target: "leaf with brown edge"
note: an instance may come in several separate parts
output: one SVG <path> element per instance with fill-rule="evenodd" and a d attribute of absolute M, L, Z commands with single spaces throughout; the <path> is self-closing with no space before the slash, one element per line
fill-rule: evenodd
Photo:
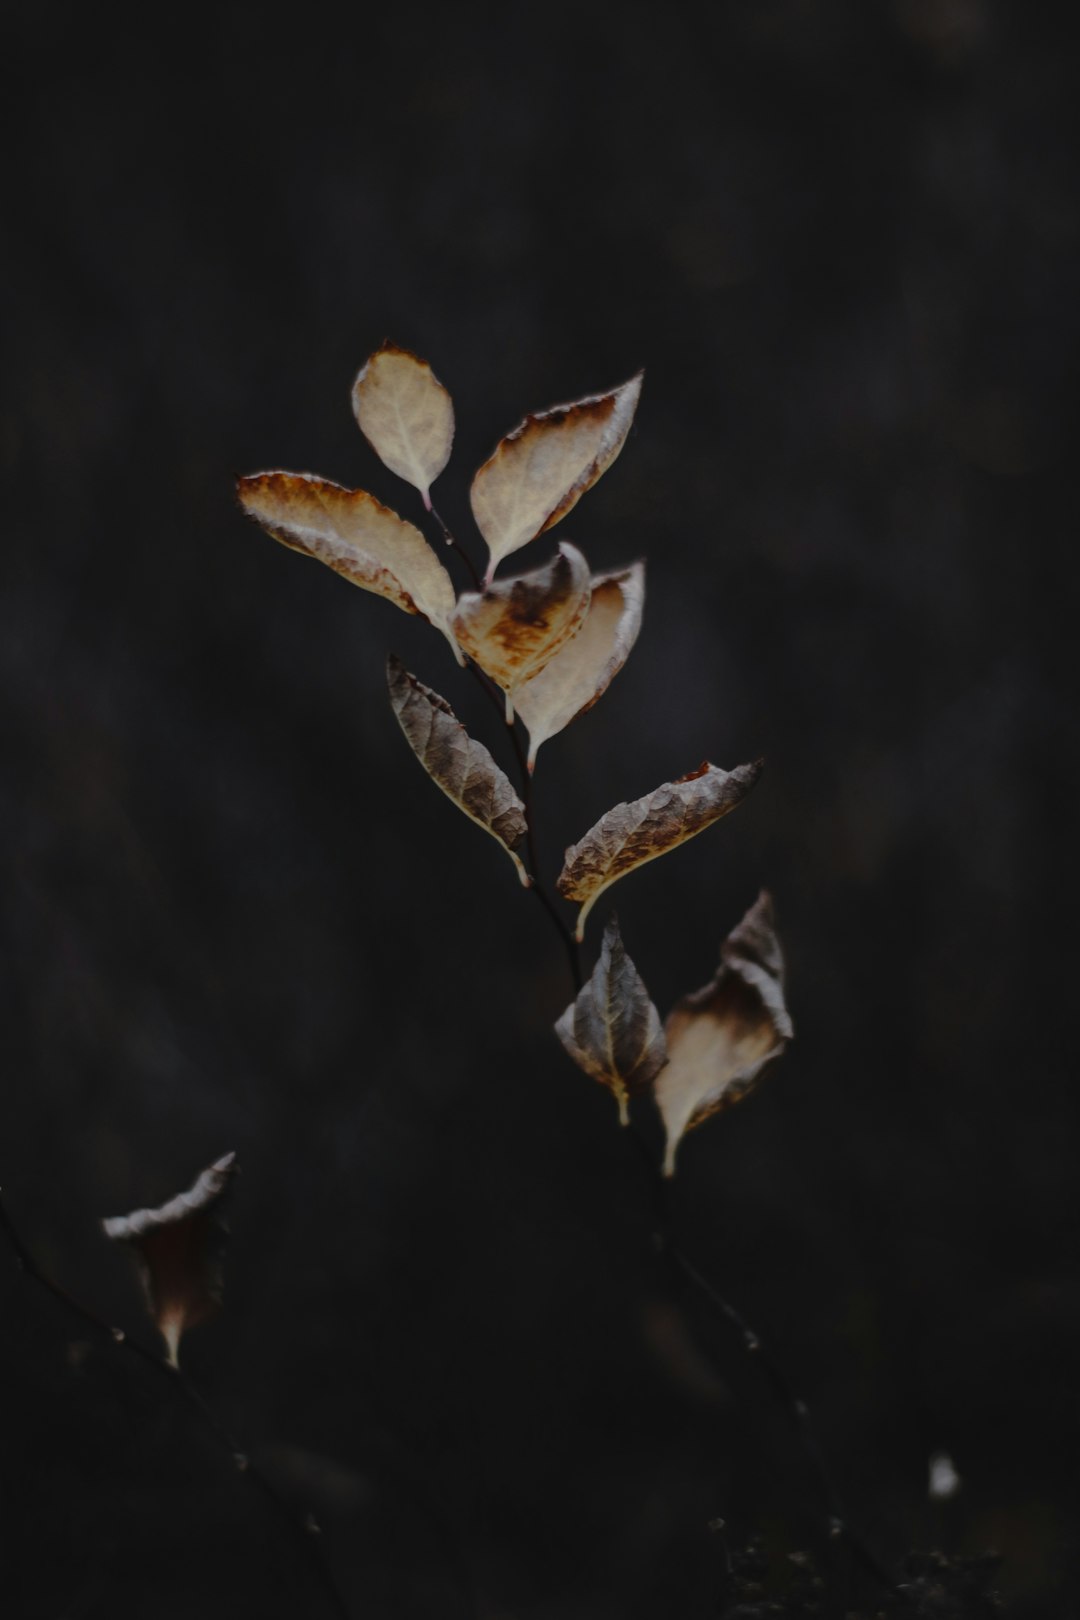
<path fill-rule="evenodd" d="M 490 584 L 482 593 L 463 593 L 450 625 L 460 648 L 494 679 L 507 696 L 507 722 L 512 724 L 515 695 L 520 685 L 543 669 L 581 628 L 589 607 L 591 587 L 588 564 L 576 547 L 564 542 L 551 563 L 530 573 Z"/>
<path fill-rule="evenodd" d="M 615 389 L 530 415 L 502 440 L 474 477 L 470 497 L 474 517 L 491 553 L 486 582 L 490 581 L 499 562 L 558 522 L 613 463 L 622 448 L 631 425 L 641 389 L 643 372 Z"/>
<path fill-rule="evenodd" d="M 532 883 L 522 858 L 527 846 L 528 830 L 525 806 L 485 746 L 472 738 L 444 699 L 416 679 L 393 653 L 387 661 L 387 676 L 391 705 L 407 741 L 430 778 L 472 820 L 497 840 L 509 853 L 524 887 Z"/>
<path fill-rule="evenodd" d="M 427 510 L 431 508 L 430 487 L 449 461 L 454 435 L 454 412 L 450 395 L 425 361 L 388 341 L 368 359 L 355 380 L 352 392 L 353 411 L 360 429 L 385 466 L 419 490 Z"/>
<path fill-rule="evenodd" d="M 381 596 L 411 614 L 419 614 L 445 633 L 459 656 L 448 622 L 455 606 L 455 591 L 449 575 L 420 531 L 363 490 L 352 490 L 307 474 L 268 472 L 238 479 L 238 495 L 244 510 L 281 544 L 323 563 L 356 585 Z"/>
<path fill-rule="evenodd" d="M 202 1171 L 192 1186 L 157 1209 L 139 1209 L 126 1216 L 103 1219 L 102 1227 L 109 1239 L 132 1245 L 149 1313 L 166 1344 L 168 1361 L 176 1367 L 182 1334 L 214 1314 L 221 1304 L 223 1255 L 229 1230 L 224 1219 L 226 1203 L 238 1165 L 235 1153 L 229 1153 Z"/>
<path fill-rule="evenodd" d="M 580 1068 L 609 1089 L 618 1101 L 621 1124 L 629 1124 L 628 1100 L 648 1087 L 668 1060 L 665 1038 L 658 1013 L 642 980 L 624 947 L 614 913 L 606 924 L 599 958 L 590 978 L 554 1026 L 561 1043 Z"/>
<path fill-rule="evenodd" d="M 763 760 L 727 771 L 705 762 L 695 771 L 635 801 L 616 805 L 577 843 L 566 850 L 564 865 L 556 884 L 564 898 L 581 903 L 575 937 L 582 940 L 586 918 L 601 893 L 622 876 L 685 842 L 734 809 L 754 786 L 763 768 Z"/>
<path fill-rule="evenodd" d="M 528 729 L 530 742 L 528 765 L 531 772 L 540 746 L 597 703 L 627 659 L 641 628 L 645 587 L 644 563 L 638 562 L 625 569 L 592 577 L 589 610 L 579 631 L 542 669 L 514 691 L 515 708 Z"/>
<path fill-rule="evenodd" d="M 771 898 L 765 891 L 723 943 L 718 971 L 711 983 L 679 1000 L 665 1023 L 670 1062 L 655 1083 L 654 1093 L 666 1130 L 665 1175 L 673 1175 L 677 1148 L 684 1134 L 718 1111 L 740 1100 L 752 1089 L 765 1067 L 779 1057 L 794 1033 L 784 997 L 784 962 L 775 928 Z"/>

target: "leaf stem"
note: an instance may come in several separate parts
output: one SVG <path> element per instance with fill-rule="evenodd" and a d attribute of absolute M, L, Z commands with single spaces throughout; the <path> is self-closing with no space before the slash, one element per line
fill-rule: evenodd
<path fill-rule="evenodd" d="M 445 541 L 463 560 L 473 581 L 475 589 L 480 592 L 483 588 L 483 583 L 479 572 L 468 553 L 449 528 L 433 504 L 429 504 L 428 508 L 432 516 L 438 524 L 441 530 Z"/>
<path fill-rule="evenodd" d="M 264 1474 L 255 1468 L 193 1384 L 179 1368 L 110 1324 L 79 1302 L 42 1271 L 20 1235 L 0 1193 L 0 1225 L 15 1256 L 17 1268 L 83 1324 L 116 1349 L 126 1351 L 150 1367 L 176 1389 L 218 1445 L 228 1452 L 236 1468 L 258 1489 L 288 1527 L 311 1572 L 321 1586 L 331 1610 L 341 1620 L 351 1620 L 351 1613 L 314 1541 L 319 1529 L 309 1514 L 301 1521 L 293 1508 Z"/>

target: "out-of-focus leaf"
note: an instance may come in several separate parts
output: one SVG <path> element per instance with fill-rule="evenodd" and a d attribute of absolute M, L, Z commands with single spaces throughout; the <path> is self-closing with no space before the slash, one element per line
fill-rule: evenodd
<path fill-rule="evenodd" d="M 591 576 L 583 555 L 573 546 L 564 542 L 551 563 L 533 572 L 491 584 L 481 593 L 463 593 L 450 625 L 459 645 L 507 693 L 507 722 L 512 721 L 515 693 L 522 683 L 545 668 L 582 625 L 589 608 Z"/>
<path fill-rule="evenodd" d="M 625 951 L 615 916 L 610 916 L 605 928 L 600 955 L 591 977 L 555 1025 L 557 1035 L 572 1058 L 589 1075 L 607 1087 L 618 1100 L 621 1123 L 628 1124 L 628 1098 L 646 1089 L 667 1062 L 665 1039 L 659 1016 L 635 967 Z"/>
<path fill-rule="evenodd" d="M 243 509 L 280 543 L 324 563 L 354 584 L 383 597 L 409 613 L 421 615 L 446 634 L 456 648 L 448 622 L 455 606 L 455 591 L 449 575 L 420 531 L 363 490 L 350 490 L 311 475 L 269 471 L 238 480 L 238 493 Z"/>
<path fill-rule="evenodd" d="M 617 388 L 529 416 L 500 442 L 492 456 L 476 473 L 471 490 L 472 512 L 490 551 L 489 582 L 500 560 L 556 524 L 616 459 L 626 439 L 639 398 L 643 377 L 641 372 Z"/>
<path fill-rule="evenodd" d="M 618 878 L 685 842 L 734 809 L 754 786 L 763 768 L 763 760 L 727 771 L 705 762 L 696 771 L 663 786 L 636 801 L 618 804 L 608 811 L 578 843 L 567 848 L 557 886 L 562 896 L 581 905 L 577 923 L 577 939 L 583 938 L 585 921 L 598 896 Z"/>
<path fill-rule="evenodd" d="M 507 849 L 524 887 L 532 883 L 521 858 L 527 847 L 528 830 L 525 807 L 506 776 L 483 745 L 471 738 L 447 702 L 411 675 L 398 658 L 391 654 L 386 667 L 391 705 L 407 740 L 429 776 L 467 815 Z"/>
<path fill-rule="evenodd" d="M 357 423 L 383 464 L 420 491 L 426 507 L 430 510 L 430 487 L 448 463 L 454 435 L 454 413 L 450 395 L 426 363 L 408 351 L 386 342 L 365 364 L 353 385 L 352 400 Z"/>
<path fill-rule="evenodd" d="M 742 1099 L 754 1085 L 764 1068 L 781 1054 L 793 1031 L 784 996 L 784 966 L 769 895 L 764 891 L 722 945 L 719 970 L 710 984 L 678 1001 L 665 1023 L 670 1061 L 653 1088 L 667 1136 L 664 1174 L 673 1175 L 677 1147 L 684 1134 L 714 1113 Z"/>
<path fill-rule="evenodd" d="M 589 610 L 581 628 L 558 653 L 514 692 L 515 706 L 530 733 L 529 769 L 533 770 L 540 745 L 596 704 L 625 662 L 640 630 L 644 601 L 644 564 L 639 562 L 626 569 L 592 577 Z"/>
<path fill-rule="evenodd" d="M 201 1172 L 191 1188 L 156 1209 L 139 1209 L 128 1215 L 103 1220 L 102 1226 L 108 1238 L 131 1245 L 136 1260 L 149 1312 L 165 1342 L 169 1361 L 176 1367 L 182 1334 L 210 1317 L 221 1305 L 223 1256 L 229 1230 L 224 1219 L 227 1197 L 238 1166 L 235 1153 L 229 1153 Z"/>

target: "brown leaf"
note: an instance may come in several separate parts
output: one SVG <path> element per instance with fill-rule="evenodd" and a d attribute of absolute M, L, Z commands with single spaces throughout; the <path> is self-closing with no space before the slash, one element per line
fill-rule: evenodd
<path fill-rule="evenodd" d="M 590 577 L 587 562 L 574 546 L 563 542 L 555 559 L 548 565 L 530 573 L 491 584 L 481 593 L 463 593 L 450 625 L 459 645 L 507 694 L 507 723 L 512 723 L 515 694 L 521 683 L 540 672 L 582 626 L 590 601 Z"/>
<path fill-rule="evenodd" d="M 540 671 L 515 690 L 514 704 L 530 735 L 529 770 L 533 770 L 540 745 L 596 704 L 625 662 L 640 630 L 644 601 L 644 563 L 638 562 L 626 569 L 593 577 L 588 613 L 580 629 Z"/>
<path fill-rule="evenodd" d="M 307 474 L 268 472 L 238 479 L 238 495 L 246 512 L 280 543 L 324 563 L 354 584 L 383 597 L 410 614 L 420 614 L 445 633 L 458 653 L 448 624 L 456 601 L 451 578 L 420 531 L 363 490 L 351 490 Z"/>
<path fill-rule="evenodd" d="M 430 487 L 448 463 L 454 435 L 454 413 L 450 395 L 426 363 L 407 351 L 387 342 L 365 363 L 353 386 L 352 403 L 359 427 L 385 466 L 418 489 L 430 511 Z"/>
<path fill-rule="evenodd" d="M 560 520 L 609 467 L 621 451 L 633 419 L 644 375 L 640 373 L 615 389 L 531 415 L 502 440 L 491 457 L 476 473 L 471 490 L 472 511 L 490 552 L 488 583 L 500 560 L 533 539 Z"/>
<path fill-rule="evenodd" d="M 678 1002 L 667 1019 L 666 1030 L 670 1061 L 653 1088 L 665 1126 L 667 1141 L 664 1173 L 673 1175 L 677 1147 L 684 1134 L 718 1111 L 742 1099 L 753 1086 L 766 1066 L 780 1056 L 793 1031 L 784 996 L 784 966 L 769 894 L 763 893 L 722 945 L 720 966 L 712 982 Z"/>
<path fill-rule="evenodd" d="M 506 776 L 483 745 L 471 738 L 447 702 L 410 674 L 398 658 L 391 654 L 386 667 L 391 704 L 405 737 L 425 770 L 446 795 L 508 851 L 524 887 L 532 882 L 521 858 L 527 846 L 528 830 L 525 807 Z"/>
<path fill-rule="evenodd" d="M 181 1335 L 213 1314 L 221 1306 L 222 1262 L 228 1229 L 223 1217 L 232 1180 L 238 1168 L 236 1154 L 229 1153 L 201 1172 L 191 1188 L 156 1209 L 139 1209 L 128 1215 L 102 1220 L 103 1229 L 110 1239 L 132 1245 L 150 1314 L 165 1341 L 170 1364 L 177 1366 Z"/>
<path fill-rule="evenodd" d="M 582 940 L 586 918 L 599 895 L 622 875 L 672 850 L 734 809 L 754 786 L 763 768 L 763 760 L 727 771 L 705 762 L 693 773 L 662 786 L 637 801 L 618 804 L 608 811 L 578 843 L 568 848 L 557 886 L 564 898 L 581 902 L 576 937 Z"/>
<path fill-rule="evenodd" d="M 635 967 L 625 951 L 614 913 L 605 928 L 600 955 L 591 977 L 555 1025 L 557 1035 L 572 1058 L 585 1072 L 608 1088 L 618 1100 L 621 1124 L 628 1124 L 628 1099 L 645 1089 L 667 1062 L 665 1039 L 659 1016 Z"/>

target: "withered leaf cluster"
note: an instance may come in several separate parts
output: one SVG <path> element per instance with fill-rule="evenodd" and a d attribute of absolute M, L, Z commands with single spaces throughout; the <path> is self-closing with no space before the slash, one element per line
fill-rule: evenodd
<path fill-rule="evenodd" d="M 517 576 L 495 579 L 500 563 L 557 524 L 619 456 L 633 422 L 643 382 L 640 373 L 617 387 L 527 416 L 497 446 L 472 479 L 471 509 L 490 556 L 482 584 L 457 596 L 447 571 L 420 530 L 362 490 L 350 490 L 306 474 L 267 472 L 239 480 L 240 503 L 272 536 L 407 611 L 424 617 L 445 636 L 459 662 L 470 661 L 482 684 L 501 693 L 508 725 L 519 719 L 527 734 L 526 773 L 534 771 L 539 748 L 594 705 L 626 662 L 641 629 L 645 595 L 644 563 L 594 575 L 582 551 L 564 539 L 550 561 Z M 783 966 L 768 899 L 764 894 L 724 943 L 715 979 L 675 1005 L 664 1028 L 611 918 L 594 972 L 556 1028 L 578 1065 L 613 1091 L 624 1120 L 631 1097 L 650 1089 L 662 1116 L 667 1138 L 665 1169 L 671 1174 L 678 1144 L 688 1130 L 745 1094 L 792 1034 L 783 994 Z M 762 774 L 761 760 L 728 770 L 707 762 L 635 800 L 616 804 L 566 851 L 557 892 L 577 905 L 576 938 L 580 943 L 591 908 L 614 882 L 699 834 L 739 805 Z M 521 797 L 485 746 L 470 736 L 447 702 L 392 656 L 387 667 L 390 701 L 403 733 L 429 777 L 474 821 L 502 845 L 527 887 L 530 838 L 527 774 Z M 426 362 L 388 342 L 365 362 L 352 388 L 357 425 L 386 468 L 414 487 L 433 516 L 431 489 L 450 459 L 455 427 L 452 398 Z"/>
<path fill-rule="evenodd" d="M 621 1122 L 629 1123 L 628 1100 L 650 1089 L 663 1121 L 666 1139 L 664 1173 L 674 1174 L 677 1146 L 688 1131 L 747 1095 L 767 1065 L 779 1056 L 794 1032 L 784 998 L 784 966 L 769 895 L 764 892 L 722 943 L 718 971 L 707 985 L 676 1003 L 663 1026 L 642 980 L 624 949 L 614 915 L 608 921 L 599 960 L 592 977 L 556 1023 L 556 1033 L 579 1068 L 610 1089 L 618 1102 Z"/>

